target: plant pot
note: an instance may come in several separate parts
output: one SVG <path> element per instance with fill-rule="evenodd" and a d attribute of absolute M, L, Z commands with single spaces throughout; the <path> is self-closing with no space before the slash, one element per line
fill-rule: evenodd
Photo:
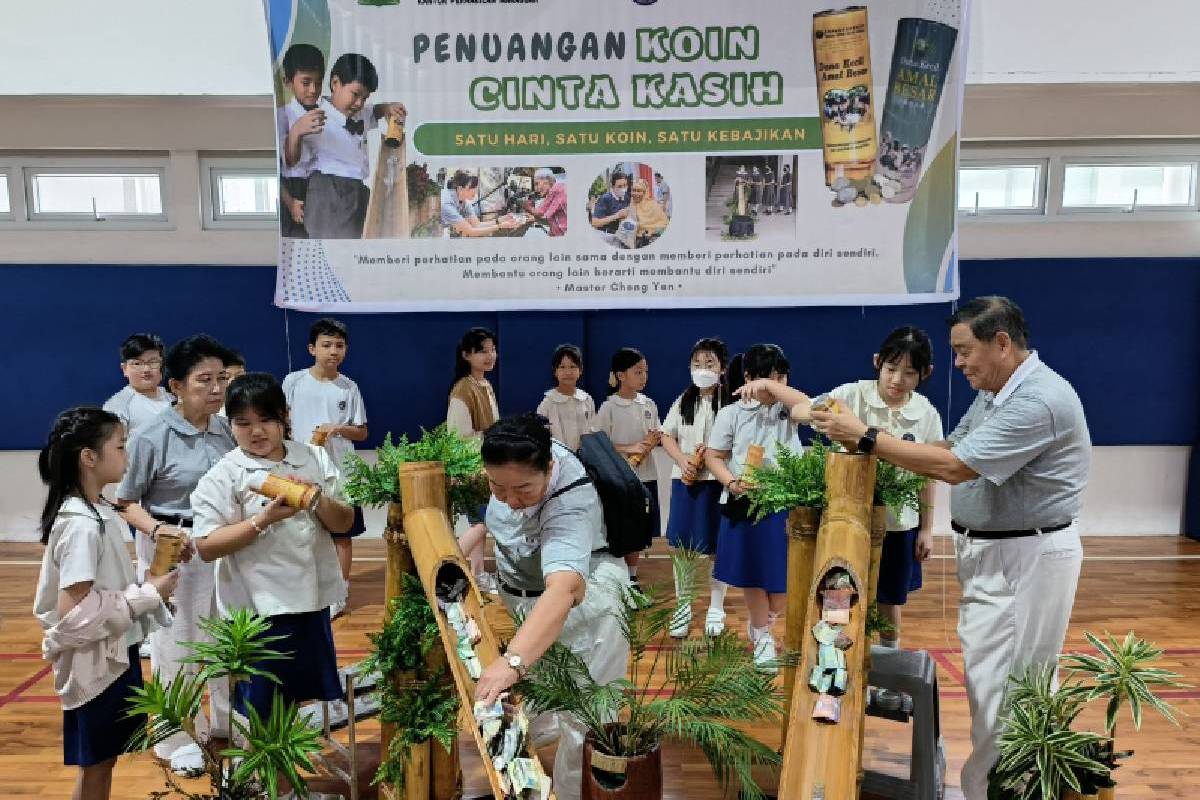
<path fill-rule="evenodd" d="M 1090 794 L 1081 794 L 1070 789 L 1066 789 L 1061 800 L 1098 800 L 1099 795 L 1094 793 Z"/>
<path fill-rule="evenodd" d="M 631 757 L 612 757 L 594 748 L 595 737 L 589 732 L 584 742 L 581 800 L 661 800 L 663 793 L 663 783 L 661 757 L 661 747 L 657 744 L 650 753 Z"/>

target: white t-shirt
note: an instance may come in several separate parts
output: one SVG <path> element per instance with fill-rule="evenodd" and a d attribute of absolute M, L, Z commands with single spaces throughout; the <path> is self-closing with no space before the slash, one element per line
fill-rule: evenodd
<path fill-rule="evenodd" d="M 126 544 L 130 537 L 128 528 L 112 508 L 103 503 L 94 505 L 94 512 L 82 498 L 72 496 L 64 501 L 54 521 L 45 551 L 35 596 L 34 613 L 43 627 L 48 630 L 59 622 L 57 610 L 59 591 L 78 583 L 91 581 L 95 590 L 123 591 L 137 582 Z M 150 617 L 137 617 L 126 635 L 126 646 L 133 646 L 143 641 L 149 632 L 158 627 Z"/>
<path fill-rule="evenodd" d="M 116 414 L 125 426 L 127 436 L 131 435 L 139 428 L 156 417 L 164 410 L 170 407 L 174 399 L 172 395 L 160 386 L 157 398 L 148 398 L 127 385 L 123 389 L 112 396 L 103 404 L 103 410 Z"/>
<path fill-rule="evenodd" d="M 224 615 L 237 608 L 248 608 L 266 616 L 317 611 L 345 598 L 346 591 L 332 538 L 313 512 L 301 511 L 289 518 L 268 526 L 251 544 L 216 561 L 216 597 L 219 611 Z M 343 501 L 340 474 L 324 449 L 287 440 L 283 461 L 275 462 L 251 456 L 239 448 L 229 452 L 200 481 L 191 497 L 194 538 L 204 538 L 219 528 L 246 520 L 263 509 L 271 501 L 249 488 L 267 473 L 282 475 L 293 474 L 319 485 L 326 496 Z"/>
<path fill-rule="evenodd" d="M 633 399 L 625 399 L 616 394 L 610 395 L 601 406 L 597 414 L 595 429 L 606 433 L 615 445 L 633 445 L 645 439 L 647 433 L 661 428 L 656 405 L 652 399 L 640 393 Z M 658 478 L 652 452 L 633 470 L 643 482 L 654 481 Z"/>
<path fill-rule="evenodd" d="M 851 412 L 868 426 L 875 427 L 899 438 L 907 438 L 920 443 L 938 442 L 944 438 L 940 414 L 930 401 L 921 394 L 914 392 L 902 407 L 890 408 L 879 393 L 877 380 L 861 380 L 839 386 L 828 394 L 845 403 Z M 898 520 L 889 510 L 888 519 L 888 531 L 903 531 L 918 527 L 919 521 L 919 512 L 906 507 Z"/>
<path fill-rule="evenodd" d="M 318 379 L 306 369 L 290 373 L 284 378 L 282 388 L 289 406 L 292 435 L 297 442 L 309 442 L 315 429 L 322 424 L 364 425 L 367 421 L 362 396 L 355 382 L 346 376 L 341 374 L 329 381 Z M 338 469 L 342 469 L 346 455 L 354 451 L 354 443 L 342 437 L 331 435 L 326 439 L 324 447 Z"/>
<path fill-rule="evenodd" d="M 743 473 L 748 449 L 753 443 L 764 447 L 763 466 L 776 464 L 776 448 L 781 444 L 798 453 L 803 449 L 797 436 L 798 426 L 790 417 L 789 409 L 780 402 L 767 406 L 756 400 L 743 400 L 725 406 L 718 412 L 709 437 L 708 446 L 716 450 L 732 452 L 728 467 L 734 476 L 738 477 Z M 720 502 L 725 502 L 729 492 L 723 491 Z"/>
<path fill-rule="evenodd" d="M 698 445 L 707 444 L 716 416 L 712 406 L 712 398 L 702 396 L 698 398 L 692 425 L 688 425 L 684 421 L 681 412 L 682 395 L 674 401 L 662 426 L 663 432 L 673 437 L 677 442 L 685 457 L 691 459 Z M 697 482 L 714 479 L 710 472 L 702 466 L 697 477 Z M 678 464 L 672 464 L 672 479 L 680 479 L 683 473 Z"/>
<path fill-rule="evenodd" d="M 288 166 L 284 154 L 286 141 L 291 128 L 301 117 L 309 112 L 293 97 L 286 105 L 277 109 L 277 128 L 280 158 L 280 172 L 282 177 L 295 178 L 306 178 L 313 172 L 315 153 L 312 149 L 305 149 L 301 139 L 300 158 L 294 165 Z"/>
<path fill-rule="evenodd" d="M 573 452 L 579 449 L 581 436 L 594 430 L 596 411 L 593 399 L 584 391 L 578 388 L 572 396 L 563 395 L 555 388 L 547 391 L 536 412 L 549 420 L 552 436 L 567 445 Z"/>
<path fill-rule="evenodd" d="M 347 117 L 323 96 L 318 102 L 319 107 L 326 112 L 326 123 L 321 133 L 304 137 L 300 162 L 311 163 L 313 170 L 328 175 L 338 176 L 365 181 L 369 172 L 369 161 L 366 138 L 366 134 L 376 123 L 374 116 L 374 104 L 368 102 L 353 119 L 364 121 L 364 134 L 351 133 L 346 128 Z"/>

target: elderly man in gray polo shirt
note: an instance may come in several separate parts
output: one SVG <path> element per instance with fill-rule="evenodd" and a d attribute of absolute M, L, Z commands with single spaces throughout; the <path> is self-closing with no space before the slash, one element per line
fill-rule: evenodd
<path fill-rule="evenodd" d="M 867 426 L 844 410 L 812 412 L 814 427 L 838 441 L 918 473 L 952 484 L 951 508 L 962 597 L 958 622 L 972 723 L 972 751 L 961 772 L 965 800 L 986 800 L 988 772 L 996 761 L 1008 676 L 1034 665 L 1053 663 L 1062 649 L 1082 560 L 1077 522 L 1090 464 L 1090 438 L 1081 403 L 1072 386 L 1028 349 L 1028 330 L 1021 310 L 1008 298 L 992 296 L 967 301 L 948 321 L 956 365 L 979 394 L 947 442 L 929 445 L 899 440 Z"/>

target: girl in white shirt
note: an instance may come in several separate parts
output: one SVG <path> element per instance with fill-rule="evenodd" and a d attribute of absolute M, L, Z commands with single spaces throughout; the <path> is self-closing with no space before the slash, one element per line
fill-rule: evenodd
<path fill-rule="evenodd" d="M 648 381 L 648 364 L 642 353 L 635 348 L 623 347 L 612 358 L 609 382 L 611 394 L 598 411 L 595 429 L 607 433 L 617 452 L 628 458 L 637 457 L 641 462 L 633 469 L 649 491 L 652 521 L 652 536 L 659 536 L 661 531 L 660 510 L 657 486 L 657 469 L 653 459 L 653 450 L 658 446 L 647 440 L 647 433 L 661 429 L 657 407 L 653 400 L 641 393 Z M 637 584 L 637 569 L 640 553 L 635 552 L 624 556 L 633 582 Z"/>
<path fill-rule="evenodd" d="M 673 403 L 663 424 L 662 446 L 673 462 L 671 495 L 666 536 L 671 545 L 711 555 L 715 554 L 719 526 L 721 485 L 704 466 L 702 459 L 697 466 L 693 462 L 698 454 L 701 458 L 718 411 L 730 401 L 728 387 L 723 383 L 729 355 L 725 344 L 717 337 L 698 340 L 691 350 L 690 359 L 691 384 Z M 705 632 L 711 636 L 720 633 L 724 624 L 724 601 L 728 585 L 713 576 L 710 583 L 710 602 L 705 621 Z M 673 619 L 671 635 L 681 639 L 687 637 L 692 615 L 689 605 L 679 607 Z"/>
<path fill-rule="evenodd" d="M 286 659 L 255 665 L 279 678 L 279 685 L 259 675 L 239 685 L 235 708 L 243 711 L 247 704 L 268 715 L 276 690 L 284 701 L 342 700 L 343 692 L 337 671 L 329 607 L 345 598 L 346 591 L 331 534 L 346 532 L 354 522 L 354 510 L 343 501 L 339 471 L 323 448 L 288 440 L 286 398 L 274 377 L 264 373 L 247 373 L 230 383 L 226 405 L 238 449 L 232 450 L 202 478 L 191 496 L 193 535 L 199 555 L 206 561 L 216 561 L 216 600 L 222 615 L 243 607 L 269 618 L 268 635 L 284 637 L 271 647 L 288 655 Z M 321 495 L 313 511 L 292 509 L 279 498 L 269 500 L 252 490 L 269 473 L 321 488 Z"/>
<path fill-rule="evenodd" d="M 845 403 L 857 418 L 894 436 L 922 443 L 938 442 L 944 439 L 940 414 L 930 401 L 915 391 L 932 373 L 932 348 L 928 335 L 919 328 L 904 326 L 891 332 L 881 345 L 873 360 L 876 378 L 844 384 L 831 391 L 830 395 Z M 922 588 L 921 563 L 931 555 L 934 490 L 934 483 L 930 481 L 920 495 L 921 510 L 904 509 L 899 518 L 888 512 L 888 532 L 884 541 L 877 594 L 879 611 L 895 626 L 894 636 L 880 639 L 883 646 L 898 647 L 901 613 L 909 592 Z"/>
<path fill-rule="evenodd" d="M 579 450 L 581 434 L 592 432 L 596 415 L 596 408 L 590 395 L 577 387 L 582 371 L 582 353 L 576 345 L 564 344 L 556 348 L 552 356 L 552 369 L 556 387 L 547 391 L 535 412 L 548 420 L 552 436 L 567 445 L 573 452 Z"/>
<path fill-rule="evenodd" d="M 130 692 L 143 686 L 138 646 L 148 633 L 170 620 L 162 601 L 173 592 L 179 578 L 176 570 L 138 586 L 126 547 L 128 529 L 100 494 L 105 486 L 119 481 L 126 469 L 125 429 L 116 415 L 97 408 L 80 407 L 59 414 L 39 458 L 39 471 L 49 490 L 41 519 L 42 542 L 46 546 L 33 611 L 46 632 L 42 650 L 53 665 L 55 688 L 63 703 L 64 764 L 80 766 L 73 797 L 77 800 L 106 800 L 110 797 L 113 766 L 133 735 L 148 724 L 145 715 L 127 716 Z"/>
<path fill-rule="evenodd" d="M 782 349 L 775 344 L 757 344 L 731 362 L 729 373 L 747 381 L 742 399 L 721 409 L 713 426 L 705 454 L 706 466 L 726 490 L 722 497 L 724 508 L 718 536 L 714 575 L 725 583 L 743 588 L 749 619 L 749 636 L 754 648 L 755 660 L 762 670 L 775 671 L 776 648 L 770 628 L 785 609 L 787 585 L 787 511 L 780 511 L 757 522 L 750 521 L 744 476 L 750 446 L 757 445 L 763 449 L 762 465 L 776 464 L 776 449 L 782 445 L 798 452 L 801 448 L 797 435 L 798 425 L 790 413 L 795 403 L 778 401 L 764 386 L 786 386 L 790 365 Z"/>

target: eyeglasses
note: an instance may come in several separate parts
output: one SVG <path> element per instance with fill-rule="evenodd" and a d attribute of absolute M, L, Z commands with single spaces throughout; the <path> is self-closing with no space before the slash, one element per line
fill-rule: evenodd
<path fill-rule="evenodd" d="M 155 360 L 143 361 L 136 359 L 131 359 L 126 362 L 130 367 L 141 369 L 147 369 L 156 370 L 161 369 L 163 364 L 162 360 Z"/>

